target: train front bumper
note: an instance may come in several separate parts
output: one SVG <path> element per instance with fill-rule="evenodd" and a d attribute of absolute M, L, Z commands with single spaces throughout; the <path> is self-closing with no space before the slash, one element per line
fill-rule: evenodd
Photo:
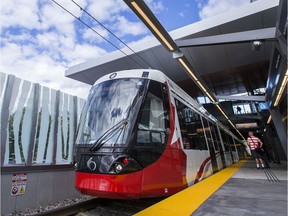
<path fill-rule="evenodd" d="M 79 172 L 75 172 L 75 188 L 83 194 L 96 196 L 105 198 L 118 199 L 139 199 L 141 195 L 142 178 L 143 172 L 139 171 L 134 173 L 128 174 L 116 175 L 98 174 Z"/>

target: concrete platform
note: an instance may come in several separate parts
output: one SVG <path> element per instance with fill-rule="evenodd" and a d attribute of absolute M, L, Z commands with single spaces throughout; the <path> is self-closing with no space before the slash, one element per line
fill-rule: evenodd
<path fill-rule="evenodd" d="M 221 171 L 191 187 L 184 190 L 146 209 L 136 214 L 138 216 L 154 215 L 177 216 L 203 216 L 201 215 L 210 216 L 220 215 L 247 216 L 262 215 L 287 216 L 287 161 L 277 164 L 270 164 L 271 169 L 256 169 L 254 160 L 245 160 L 237 163 L 232 166 Z"/>
<path fill-rule="evenodd" d="M 248 216 L 260 215 L 287 216 L 287 162 L 283 162 L 280 164 L 270 164 L 271 169 L 256 169 L 254 160 L 249 160 L 218 190 L 193 213 L 192 216 L 198 216 L 203 215 L 208 216 L 223 215 Z M 274 178 L 272 178 L 273 174 L 270 173 L 274 173 Z"/>

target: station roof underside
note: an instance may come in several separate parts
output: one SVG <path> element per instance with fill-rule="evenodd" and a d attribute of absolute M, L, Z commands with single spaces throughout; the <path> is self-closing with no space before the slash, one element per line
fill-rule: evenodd
<path fill-rule="evenodd" d="M 214 17 L 203 20 L 170 32 L 169 33 L 180 49 L 183 54 L 187 57 L 190 63 L 201 76 L 206 84 L 215 96 L 225 96 L 242 93 L 249 92 L 259 88 L 265 88 L 267 80 L 272 49 L 275 38 L 276 24 L 279 0 L 263 0 L 251 3 L 237 9 L 232 10 Z M 68 69 L 65 75 L 70 78 L 92 85 L 97 79 L 106 74 L 121 70 L 142 68 L 143 69 L 150 68 L 157 69 L 163 72 L 194 98 L 204 95 L 198 88 L 173 56 L 160 44 L 155 37 L 129 45 L 134 52 L 127 48 L 121 49 L 126 55 L 118 50 L 100 57 L 74 66 Z M 261 41 L 261 45 L 255 50 L 252 45 L 253 41 Z"/>

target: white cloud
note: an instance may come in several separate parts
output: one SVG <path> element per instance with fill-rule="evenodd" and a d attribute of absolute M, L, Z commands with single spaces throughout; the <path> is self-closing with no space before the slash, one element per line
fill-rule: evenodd
<path fill-rule="evenodd" d="M 92 43 L 101 43 L 105 41 L 102 37 L 107 38 L 109 37 L 109 32 L 102 27 L 100 27 L 99 25 L 95 27 L 91 26 L 97 33 L 96 33 L 90 29 L 86 28 L 87 29 L 84 29 L 82 37 L 83 39 L 88 41 Z M 98 35 L 99 34 L 101 35 Z"/>
<path fill-rule="evenodd" d="M 20 27 L 24 27 L 28 29 L 39 28 L 40 24 L 38 15 L 38 11 L 37 0 L 28 0 L 30 1 L 16 0 L 11 1 L 9 0 L 2 0 L 0 5 L 1 21 L 1 29 L 4 28 L 14 26 Z"/>
<path fill-rule="evenodd" d="M 185 17 L 185 12 L 181 12 L 177 14 L 180 16 L 181 17 Z"/>
<path fill-rule="evenodd" d="M 84 98 L 87 96 L 90 86 L 71 79 L 65 77 L 64 74 L 68 66 L 63 63 L 61 64 L 56 62 L 48 55 L 37 53 L 33 46 L 29 45 L 24 46 L 20 46 L 16 44 L 11 43 L 7 43 L 1 48 L 1 52 L 6 54 L 1 56 L 1 72 L 12 74 L 20 78 L 36 83 L 74 95 Z"/>
<path fill-rule="evenodd" d="M 8 30 L 4 31 L 6 32 L 1 31 L 1 40 L 4 41 L 17 41 L 19 42 L 24 41 L 28 41 L 32 42 L 34 41 L 34 37 L 32 36 L 28 30 L 24 29 L 18 32 L 20 33 L 16 34 L 12 32 L 12 31 L 8 29 Z"/>
<path fill-rule="evenodd" d="M 103 47 L 107 46 L 106 42 L 85 26 L 51 0 L 31 0 L 27 1 L 19 0 L 5 0 L 0 3 L 1 21 L 1 57 L 0 61 L 1 65 L 1 72 L 12 74 L 20 78 L 85 98 L 87 96 L 90 86 L 66 77 L 65 72 L 69 67 L 108 53 Z M 125 35 L 129 37 L 128 42 L 140 36 L 145 37 L 149 33 L 145 26 L 139 21 L 135 21 L 135 17 L 123 0 L 107 0 L 103 1 L 85 0 L 77 0 L 76 2 L 81 6 L 87 9 L 94 17 L 100 21 L 119 37 L 126 41 Z M 113 38 L 107 31 L 101 27 L 71 1 L 63 0 L 54 0 L 76 16 L 80 18 L 92 26 L 96 26 L 95 30 L 110 40 Z M 162 1 L 149 1 L 152 8 L 155 13 L 161 12 L 164 9 Z M 117 44 L 115 37 L 113 43 Z"/>
<path fill-rule="evenodd" d="M 200 9 L 199 13 L 199 17 L 202 19 L 204 19 L 223 13 L 234 8 L 236 8 L 248 3 L 250 3 L 250 0 L 208 0 L 208 2 L 203 2 L 203 0 L 197 0 L 198 4 L 198 8 Z"/>
<path fill-rule="evenodd" d="M 72 37 L 75 37 L 75 33 L 76 35 L 74 24 L 75 18 L 66 12 L 64 10 L 54 3 L 54 5 L 52 2 L 49 4 L 44 5 L 41 11 L 41 20 L 43 24 L 43 28 L 48 31 L 57 31 L 57 33 L 65 35 Z M 80 12 L 78 12 L 77 15 L 80 16 Z M 70 10 L 69 6 L 66 8 Z"/>
<path fill-rule="evenodd" d="M 160 13 L 166 9 L 163 4 L 162 0 L 154 1 L 156 0 L 145 0 L 146 3 L 153 13 L 157 14 Z"/>
<path fill-rule="evenodd" d="M 82 44 L 84 45 L 78 44 L 74 47 L 74 49 L 69 51 L 64 54 L 67 59 L 70 59 L 70 62 L 74 65 L 78 64 L 85 61 L 92 59 L 94 59 L 108 52 L 105 51 L 105 50 L 99 47 L 94 46 L 87 44 Z M 71 64 L 70 66 L 72 66 Z"/>
<path fill-rule="evenodd" d="M 123 0 L 110 0 L 100 1 L 90 0 L 88 9 L 86 9 L 94 18 L 101 22 L 105 22 L 103 21 L 109 22 L 113 21 L 116 15 L 117 15 L 121 12 L 128 10 L 128 6 L 125 4 Z"/>
<path fill-rule="evenodd" d="M 105 54 L 105 50 L 95 45 L 89 44 L 91 41 L 78 41 L 80 37 L 76 34 L 85 30 L 77 31 L 76 26 L 77 20 L 51 1 L 44 0 L 22 1 L 10 1 L 6 0 L 1 6 L 1 60 L 1 72 L 12 74 L 20 78 L 52 88 L 85 98 L 87 96 L 90 86 L 74 80 L 65 77 L 65 71 L 71 66 Z M 79 17 L 81 13 L 79 8 L 69 1 L 58 0 L 59 3 Z M 86 6 L 86 1 L 82 0 L 79 4 Z M 30 9 L 30 15 L 26 10 Z"/>
<path fill-rule="evenodd" d="M 131 35 L 136 36 L 141 35 L 149 33 L 148 32 L 147 28 L 140 22 L 131 22 L 127 20 L 124 16 L 119 16 L 118 15 L 117 20 L 113 26 L 113 30 L 114 28 L 117 32 L 116 35 L 120 37 L 122 37 L 126 35 Z"/>
<path fill-rule="evenodd" d="M 136 47 L 143 46 L 143 43 L 150 41 L 155 37 L 151 35 L 147 35 L 145 36 L 144 37 L 139 39 L 135 41 L 130 41 L 127 45 L 133 49 Z"/>

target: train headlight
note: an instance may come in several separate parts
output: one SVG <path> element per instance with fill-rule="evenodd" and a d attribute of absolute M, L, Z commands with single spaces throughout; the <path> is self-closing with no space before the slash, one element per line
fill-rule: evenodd
<path fill-rule="evenodd" d="M 116 164 L 115 167 L 115 171 L 116 173 L 120 173 L 122 171 L 123 167 L 121 164 Z"/>

